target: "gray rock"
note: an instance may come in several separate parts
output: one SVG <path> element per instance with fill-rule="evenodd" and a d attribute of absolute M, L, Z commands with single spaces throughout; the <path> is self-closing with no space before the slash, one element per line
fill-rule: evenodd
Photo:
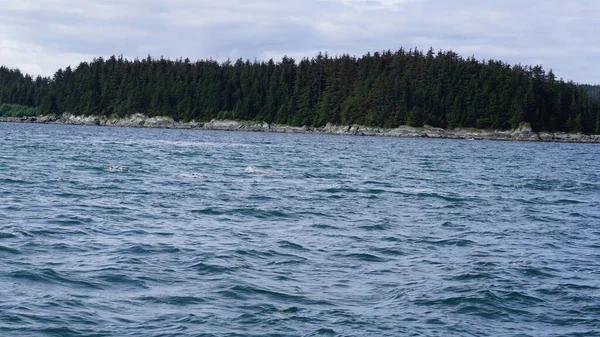
<path fill-rule="evenodd" d="M 193 121 L 186 123 L 177 122 L 168 117 L 147 117 L 142 114 L 134 114 L 128 117 L 117 119 L 109 119 L 104 117 L 90 116 L 79 116 L 66 112 L 58 116 L 53 115 L 30 117 L 0 117 L 0 122 L 69 124 L 74 125 L 92 125 L 126 127 L 141 127 L 214 130 L 231 130 L 261 132 L 298 133 L 315 133 L 339 135 L 353 135 L 399 137 L 438 138 L 487 140 L 539 141 L 552 142 L 571 142 L 600 143 L 600 135 L 589 135 L 562 133 L 535 133 L 527 123 L 521 123 L 517 129 L 510 131 L 485 131 L 461 129 L 447 130 L 432 127 L 418 128 L 407 126 L 402 126 L 392 129 L 373 128 L 355 124 L 349 125 L 335 125 L 328 123 L 324 127 L 314 128 L 308 126 L 298 127 L 261 122 L 225 120 L 213 120 L 205 123 Z"/>

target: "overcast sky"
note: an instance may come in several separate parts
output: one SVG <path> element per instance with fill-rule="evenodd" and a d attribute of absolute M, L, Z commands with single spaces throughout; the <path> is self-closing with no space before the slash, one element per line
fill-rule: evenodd
<path fill-rule="evenodd" d="M 552 69 L 558 77 L 582 83 L 600 83 L 600 0 L 215 0 L 0 0 L 0 64 L 18 68 L 30 74 L 52 75 L 56 70 L 101 56 L 122 55 L 128 58 L 163 57 L 174 59 L 181 57 L 193 60 L 212 58 L 221 61 L 240 58 L 267 60 L 273 57 L 277 62 L 284 54 L 298 59 L 315 56 L 319 50 L 333 55 L 345 53 L 360 56 L 369 51 L 396 50 L 401 47 L 455 51 L 466 57 L 473 55 L 479 59 L 498 59 L 512 63 L 541 65 L 547 70 Z"/>

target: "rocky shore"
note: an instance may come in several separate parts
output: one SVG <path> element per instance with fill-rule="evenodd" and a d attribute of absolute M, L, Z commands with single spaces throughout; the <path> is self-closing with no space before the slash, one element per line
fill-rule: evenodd
<path fill-rule="evenodd" d="M 80 116 L 65 113 L 59 116 L 15 117 L 0 117 L 0 122 L 34 123 L 76 125 L 127 127 L 164 128 L 183 129 L 242 131 L 291 133 L 376 136 L 399 137 L 432 138 L 485 140 L 556 142 L 589 143 L 600 143 L 600 135 L 588 135 L 564 133 L 534 133 L 529 126 L 522 126 L 516 130 L 500 131 L 461 129 L 447 130 L 431 127 L 417 128 L 406 126 L 390 129 L 366 127 L 359 125 L 352 125 L 340 126 L 329 124 L 323 127 L 297 127 L 248 121 L 218 120 L 213 120 L 209 122 L 194 122 L 180 123 L 166 117 L 147 117 L 141 114 L 135 114 L 127 118 L 111 119 L 102 117 Z"/>

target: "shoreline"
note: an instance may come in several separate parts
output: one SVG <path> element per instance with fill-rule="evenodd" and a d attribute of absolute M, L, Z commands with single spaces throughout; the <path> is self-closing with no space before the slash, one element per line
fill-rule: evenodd
<path fill-rule="evenodd" d="M 261 122 L 224 120 L 212 120 L 208 122 L 178 122 L 166 117 L 147 117 L 141 114 L 135 114 L 129 117 L 117 119 L 111 119 L 103 117 L 79 116 L 66 113 L 59 116 L 15 117 L 0 117 L 1 122 L 97 126 L 120 127 L 155 128 L 233 131 L 318 134 L 368 136 L 412 138 L 427 138 L 452 139 L 514 141 L 541 142 L 588 143 L 600 143 L 600 135 L 589 135 L 565 133 L 532 132 L 531 128 L 523 126 L 515 130 L 471 130 L 459 128 L 452 130 L 430 127 L 418 128 L 403 126 L 391 129 L 351 125 L 341 126 L 329 124 L 323 127 L 298 127 Z"/>

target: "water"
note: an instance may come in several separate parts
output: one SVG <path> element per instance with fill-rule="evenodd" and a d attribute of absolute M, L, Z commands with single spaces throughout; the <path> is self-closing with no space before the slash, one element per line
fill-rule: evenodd
<path fill-rule="evenodd" d="M 0 124 L 0 336 L 600 336 L 600 147 L 596 145 L 351 137 L 340 136 Z"/>

